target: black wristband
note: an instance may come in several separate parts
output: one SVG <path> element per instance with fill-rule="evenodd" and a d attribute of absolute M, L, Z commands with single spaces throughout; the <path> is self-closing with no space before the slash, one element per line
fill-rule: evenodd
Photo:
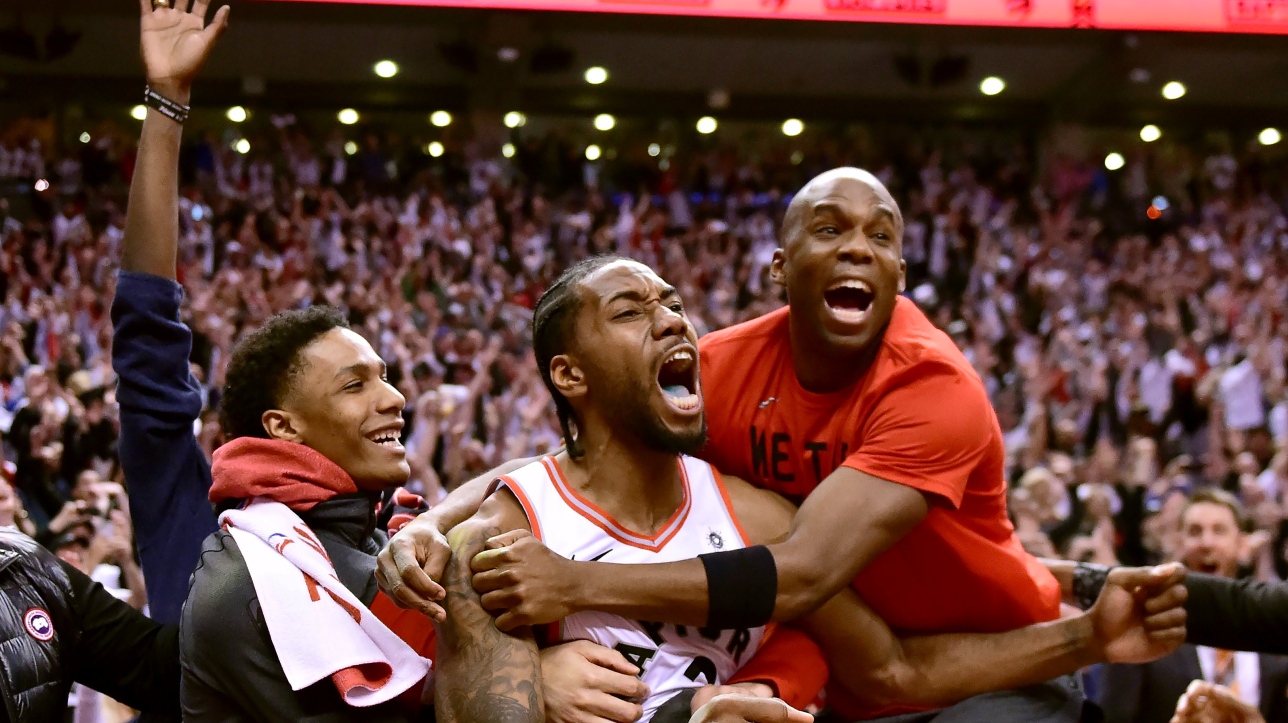
<path fill-rule="evenodd" d="M 1106 583 L 1109 572 L 1112 568 L 1096 564 L 1080 562 L 1075 565 L 1072 586 L 1072 595 L 1078 608 L 1085 611 L 1089 609 L 1094 605 Z"/>
<path fill-rule="evenodd" d="M 741 549 L 700 555 L 707 577 L 709 606 L 707 627 L 713 629 L 737 629 L 763 626 L 772 620 L 777 594 L 777 571 L 774 557 L 767 547 L 759 545 Z"/>
<path fill-rule="evenodd" d="M 181 104 L 166 98 L 147 86 L 145 90 L 145 103 L 148 107 L 157 111 L 176 122 L 181 124 L 186 121 L 191 110 L 190 106 Z"/>

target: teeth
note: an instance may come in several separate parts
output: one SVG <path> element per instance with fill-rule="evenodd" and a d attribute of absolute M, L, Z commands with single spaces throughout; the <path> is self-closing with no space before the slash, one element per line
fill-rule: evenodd
<path fill-rule="evenodd" d="M 687 350 L 682 350 L 672 355 L 668 360 L 668 362 L 679 361 L 691 361 L 693 358 L 691 353 Z"/>
<path fill-rule="evenodd" d="M 830 290 L 845 288 L 869 292 L 871 292 L 870 286 L 865 282 L 858 280 L 845 280 L 833 285 Z"/>

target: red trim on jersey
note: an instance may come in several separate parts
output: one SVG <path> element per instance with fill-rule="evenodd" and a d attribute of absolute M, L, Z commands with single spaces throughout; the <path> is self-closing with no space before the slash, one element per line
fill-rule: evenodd
<path fill-rule="evenodd" d="M 728 516 L 732 522 L 739 534 L 745 547 L 751 547 L 752 543 L 749 536 L 741 524 L 737 516 L 729 494 L 723 480 L 721 473 L 712 465 L 708 465 L 713 475 L 717 488 L 725 506 Z"/>
<path fill-rule="evenodd" d="M 533 535 L 539 540 L 544 541 L 535 508 L 522 489 L 509 475 L 502 475 L 493 483 L 495 488 L 498 482 L 512 493 L 518 500 L 529 521 Z"/>
<path fill-rule="evenodd" d="M 592 502 L 578 494 L 568 483 L 560 467 L 553 457 L 548 456 L 541 460 L 556 490 L 569 507 L 616 540 L 624 544 L 651 551 L 657 551 L 663 548 L 682 528 L 691 507 L 690 485 L 687 472 L 681 460 L 677 458 L 683 484 L 683 501 L 670 518 L 654 535 L 645 535 L 628 529 Z"/>

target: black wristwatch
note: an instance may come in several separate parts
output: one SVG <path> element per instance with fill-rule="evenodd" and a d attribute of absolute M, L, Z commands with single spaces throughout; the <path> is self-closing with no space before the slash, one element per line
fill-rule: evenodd
<path fill-rule="evenodd" d="M 1080 609 L 1085 611 L 1094 605 L 1107 580 L 1108 574 L 1112 568 L 1102 565 L 1080 562 L 1075 565 L 1072 586 L 1072 593 L 1076 606 Z"/>

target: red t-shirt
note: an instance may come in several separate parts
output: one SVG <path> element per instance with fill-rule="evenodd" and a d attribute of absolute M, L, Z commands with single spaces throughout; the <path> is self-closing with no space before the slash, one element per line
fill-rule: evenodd
<path fill-rule="evenodd" d="M 900 297 L 872 368 L 854 386 L 828 394 L 811 393 L 800 386 L 792 363 L 787 309 L 702 337 L 699 345 L 709 441 L 701 456 L 726 473 L 780 493 L 798 503 L 840 465 L 927 492 L 937 498 L 924 521 L 865 568 L 854 580 L 853 587 L 898 634 L 1006 631 L 1059 617 L 1059 584 L 1037 560 L 1024 552 L 1007 515 L 1003 441 L 998 421 L 976 372 L 947 336 L 933 326 L 913 302 Z M 886 715 L 912 709 L 858 710 L 835 692 L 829 698 L 845 714 L 856 718 Z"/>

